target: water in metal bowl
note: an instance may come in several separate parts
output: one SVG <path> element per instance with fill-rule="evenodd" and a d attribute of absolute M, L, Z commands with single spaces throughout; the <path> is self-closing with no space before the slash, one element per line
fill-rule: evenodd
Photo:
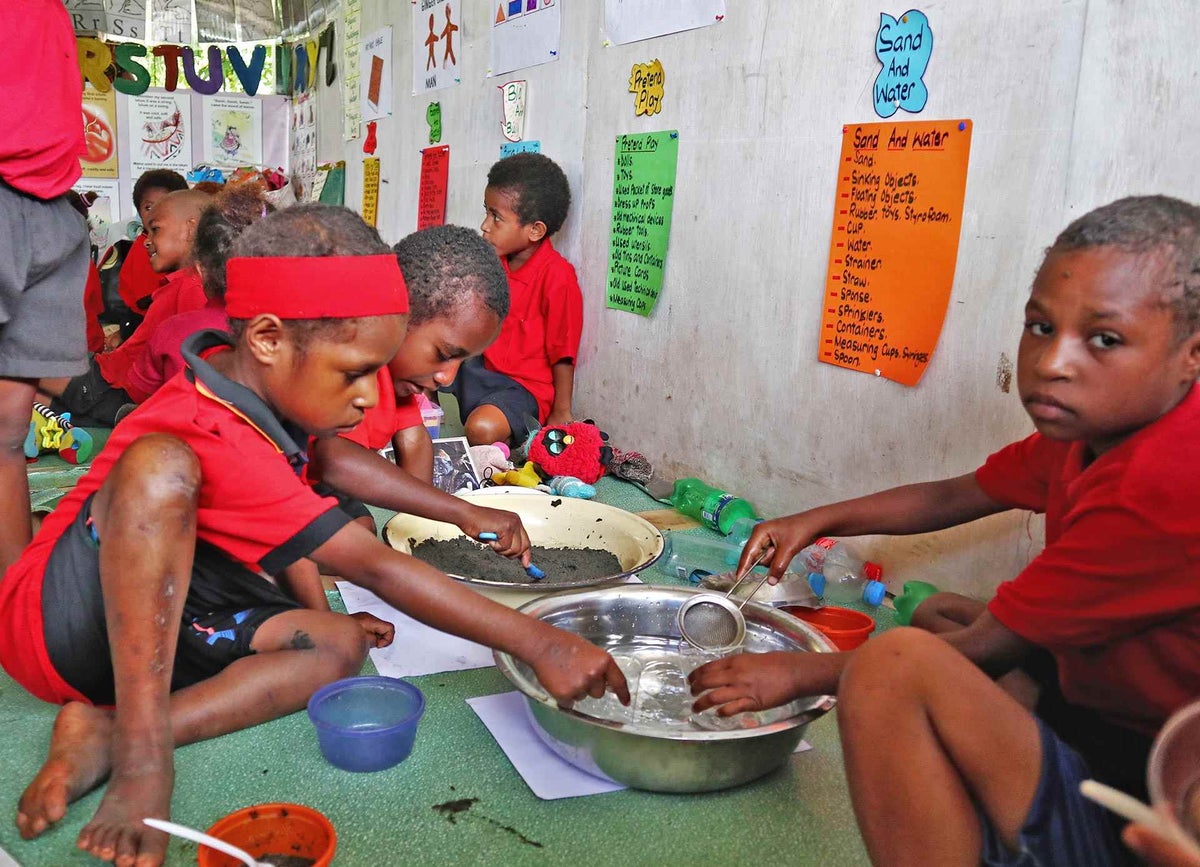
<path fill-rule="evenodd" d="M 545 597 L 522 606 L 521 610 L 610 650 L 630 681 L 632 702 L 627 709 L 611 696 L 578 702 L 571 708 L 561 708 L 542 688 L 527 665 L 499 652 L 496 656 L 499 669 L 525 694 L 533 727 L 556 753 L 583 770 L 637 788 L 668 792 L 701 792 L 736 786 L 762 776 L 784 764 L 801 739 L 807 724 L 833 707 L 832 696 L 813 697 L 762 713 L 721 719 L 712 712 L 694 714 L 686 681 L 687 672 L 711 658 L 683 644 L 676 625 L 677 608 L 698 591 L 684 589 L 626 585 Z M 818 632 L 797 620 L 766 606 L 751 603 L 744 608 L 747 624 L 747 651 L 831 652 L 832 647 Z"/>

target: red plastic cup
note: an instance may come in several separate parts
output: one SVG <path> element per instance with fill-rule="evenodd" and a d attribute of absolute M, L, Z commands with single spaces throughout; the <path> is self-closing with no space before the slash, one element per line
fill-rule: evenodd
<path fill-rule="evenodd" d="M 835 647 L 843 651 L 853 650 L 865 642 L 877 626 L 870 616 L 851 609 L 829 606 L 818 609 L 814 609 L 801 606 L 783 606 L 780 610 L 809 624 L 824 634 Z"/>
<path fill-rule="evenodd" d="M 314 867 L 329 867 L 336 849 L 337 835 L 331 822 L 321 813 L 307 806 L 285 803 L 268 803 L 243 808 L 228 815 L 209 828 L 207 833 L 242 849 L 259 861 L 270 854 L 312 859 Z M 243 867 L 238 860 L 201 844 L 198 849 L 198 867 Z"/>

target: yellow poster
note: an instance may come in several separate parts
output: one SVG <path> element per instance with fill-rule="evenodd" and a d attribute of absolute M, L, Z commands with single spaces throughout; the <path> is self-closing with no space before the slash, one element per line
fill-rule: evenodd
<path fill-rule="evenodd" d="M 380 181 L 380 160 L 376 157 L 370 157 L 363 160 L 363 187 L 362 216 L 365 222 L 372 226 L 376 226 L 377 218 L 378 200 Z"/>
<path fill-rule="evenodd" d="M 83 176 L 89 178 L 116 178 L 118 174 L 117 149 L 116 90 L 110 88 L 107 92 L 101 93 L 94 89 L 91 84 L 85 84 L 82 101 L 82 115 L 86 152 L 80 159 Z"/>

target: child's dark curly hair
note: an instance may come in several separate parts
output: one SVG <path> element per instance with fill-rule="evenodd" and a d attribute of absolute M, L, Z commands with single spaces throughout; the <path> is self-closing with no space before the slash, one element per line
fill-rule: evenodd
<path fill-rule="evenodd" d="M 408 289 L 410 308 L 410 328 L 456 311 L 469 298 L 476 297 L 502 321 L 506 317 L 509 307 L 509 293 L 506 275 L 494 249 L 474 230 L 452 225 L 440 225 L 412 233 L 393 246 Z"/>
<path fill-rule="evenodd" d="M 254 184 L 241 184 L 223 189 L 204 211 L 198 221 L 192 248 L 193 259 L 201 268 L 205 293 L 209 298 L 224 301 L 226 288 L 225 267 L 235 240 L 245 228 L 276 210 L 264 197 Z"/>
<path fill-rule="evenodd" d="M 488 172 L 487 187 L 510 194 L 515 198 L 513 208 L 522 225 L 540 221 L 547 225 L 546 237 L 554 235 L 562 226 L 567 216 L 571 200 L 569 185 L 563 170 L 552 160 L 541 153 L 525 152 L 510 156 L 495 163 Z"/>
<path fill-rule="evenodd" d="M 153 169 L 142 173 L 134 184 L 132 195 L 135 210 L 140 208 L 143 198 L 150 189 L 160 189 L 171 192 L 189 189 L 186 179 L 177 172 L 166 169 Z"/>
<path fill-rule="evenodd" d="M 246 228 L 233 243 L 230 257 L 314 257 L 376 255 L 391 254 L 391 250 L 380 238 L 376 230 L 364 222 L 360 216 L 347 208 L 322 204 L 311 203 L 295 205 L 274 213 Z M 301 354 L 314 338 L 340 343 L 355 331 L 358 319 L 321 318 L 305 320 L 289 320 L 284 323 Z M 240 339 L 247 320 L 229 320 L 235 340 Z"/>
<path fill-rule="evenodd" d="M 1165 301 L 1172 309 L 1177 339 L 1183 341 L 1200 330 L 1200 207 L 1179 199 L 1160 195 L 1125 197 L 1095 209 L 1072 222 L 1057 238 L 1047 253 L 1072 251 L 1112 245 L 1133 254 L 1162 250 L 1171 256 L 1166 272 Z"/>

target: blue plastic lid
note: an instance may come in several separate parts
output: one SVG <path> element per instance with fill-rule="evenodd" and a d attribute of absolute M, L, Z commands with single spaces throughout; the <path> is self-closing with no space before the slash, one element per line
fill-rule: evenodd
<path fill-rule="evenodd" d="M 807 576 L 808 583 L 814 594 L 818 596 L 824 596 L 826 581 L 824 574 L 817 572 L 810 572 Z"/>
<path fill-rule="evenodd" d="M 866 582 L 863 587 L 862 598 L 865 603 L 872 606 L 877 606 L 882 603 L 886 595 L 886 585 L 879 581 L 872 580 Z"/>

